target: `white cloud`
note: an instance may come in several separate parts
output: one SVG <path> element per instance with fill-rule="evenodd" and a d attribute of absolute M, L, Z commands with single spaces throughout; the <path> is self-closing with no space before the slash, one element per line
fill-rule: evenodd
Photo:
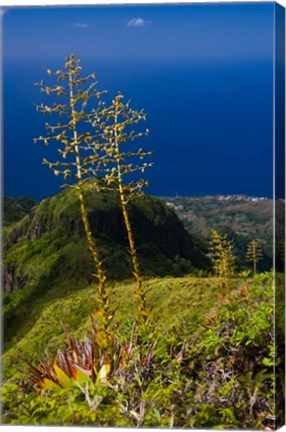
<path fill-rule="evenodd" d="M 132 18 L 127 24 L 126 26 L 129 27 L 136 27 L 138 28 L 143 27 L 148 24 L 151 24 L 151 21 L 148 21 L 141 18 Z"/>
<path fill-rule="evenodd" d="M 90 25 L 86 23 L 82 23 L 78 22 L 79 23 L 75 23 L 74 26 L 78 28 L 88 28 L 89 26 Z"/>

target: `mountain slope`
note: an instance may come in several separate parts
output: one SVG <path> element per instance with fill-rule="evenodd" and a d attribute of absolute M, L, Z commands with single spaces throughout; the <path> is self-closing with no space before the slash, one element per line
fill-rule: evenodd
<path fill-rule="evenodd" d="M 162 198 L 167 205 L 174 210 L 192 236 L 197 235 L 209 242 L 211 235 L 211 230 L 213 229 L 227 233 L 234 243 L 238 266 L 241 268 L 246 265 L 245 258 L 248 243 L 254 239 L 259 241 L 263 249 L 263 260 L 258 263 L 258 267 L 260 271 L 268 271 L 272 267 L 273 251 L 273 200 L 262 198 L 255 198 L 242 195 L 235 195 L 233 196 L 178 197 L 172 197 Z M 284 237 L 284 219 L 285 213 L 284 202 L 278 199 L 275 204 L 276 215 L 276 219 L 275 223 L 277 236 L 277 245 L 276 255 L 279 261 L 277 264 L 281 270 L 283 266 L 281 259 L 281 253 L 282 241 Z"/>
<path fill-rule="evenodd" d="M 62 292 L 73 292 L 89 285 L 92 281 L 91 275 L 93 268 L 84 234 L 76 191 L 72 189 L 63 192 L 34 206 L 25 217 L 7 229 L 4 247 L 3 297 L 5 328 L 5 343 L 9 342 L 26 323 L 28 310 L 32 315 L 35 302 L 41 303 L 43 296 L 50 291 L 52 297 L 60 298 Z M 143 273 L 147 277 L 170 275 L 179 276 L 207 266 L 208 260 L 193 241 L 174 212 L 159 200 L 145 195 L 133 199 L 130 205 L 130 216 Z M 117 193 L 113 191 L 95 192 L 92 183 L 87 183 L 84 188 L 91 227 L 106 268 L 108 280 L 123 280 L 132 276 L 126 234 Z"/>
<path fill-rule="evenodd" d="M 60 287 L 54 291 L 45 293 L 40 300 L 34 302 L 32 307 L 26 315 L 26 319 L 22 326 L 18 328 L 18 332 L 6 347 L 3 357 L 3 371 L 6 379 L 15 373 L 15 366 L 21 364 L 19 354 L 30 360 L 36 361 L 43 356 L 45 349 L 54 354 L 58 348 L 67 345 L 61 322 L 65 324 L 72 335 L 82 340 L 85 333 L 90 333 L 90 314 L 95 312 L 95 286 L 86 286 L 70 292 L 68 287 Z M 170 277 L 163 278 L 153 278 L 147 281 L 149 290 L 148 299 L 155 320 L 162 330 L 170 331 L 174 328 L 180 328 L 185 325 L 189 332 L 197 328 L 198 322 L 202 322 L 204 315 L 208 312 L 215 302 L 216 293 L 219 288 L 219 282 L 215 277 L 206 280 L 189 277 L 176 278 Z M 129 328 L 129 323 L 133 323 L 137 315 L 136 307 L 133 295 L 134 291 L 134 282 L 116 282 L 111 284 L 108 289 L 111 301 L 115 311 L 115 319 L 119 326 L 118 330 Z"/>

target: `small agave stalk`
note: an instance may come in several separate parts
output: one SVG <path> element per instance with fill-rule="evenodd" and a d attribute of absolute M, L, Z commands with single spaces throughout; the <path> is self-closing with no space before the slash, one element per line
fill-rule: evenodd
<path fill-rule="evenodd" d="M 235 258 L 233 252 L 233 244 L 228 238 L 226 234 L 221 234 L 214 230 L 212 230 L 211 251 L 212 262 L 214 270 L 217 276 L 222 282 L 222 287 L 226 287 L 227 294 L 229 297 L 230 293 L 230 278 L 234 275 L 235 271 Z"/>
<path fill-rule="evenodd" d="M 103 263 L 91 230 L 83 189 L 84 184 L 88 178 L 97 176 L 97 168 L 100 164 L 100 156 L 94 144 L 96 137 L 92 135 L 87 125 L 91 115 L 85 111 L 87 104 L 93 96 L 99 102 L 102 93 L 95 89 L 97 82 L 92 81 L 87 88 L 83 88 L 90 79 L 94 79 L 96 75 L 92 74 L 82 78 L 80 74 L 81 69 L 80 60 L 73 55 L 66 57 L 65 70 L 59 70 L 54 73 L 50 69 L 46 70 L 48 75 L 57 77 L 57 83 L 52 87 L 46 86 L 42 80 L 39 84 L 41 92 L 47 95 L 53 94 L 65 99 L 66 103 L 54 103 L 52 107 L 43 103 L 36 105 L 37 111 L 47 114 L 54 114 L 68 119 L 65 124 L 59 123 L 52 125 L 46 121 L 47 136 L 34 139 L 35 142 L 42 141 L 46 145 L 53 141 L 59 142 L 58 152 L 62 158 L 56 162 L 42 161 L 57 175 L 62 174 L 65 180 L 71 176 L 77 181 L 71 185 L 64 185 L 77 190 L 83 224 L 88 245 L 95 267 L 95 271 L 92 275 L 97 280 L 98 294 L 98 306 L 97 313 L 100 319 L 100 328 L 99 335 L 103 346 L 107 346 L 112 336 L 111 324 L 113 315 L 110 309 L 110 304 L 106 288 L 106 276 L 103 269 Z"/>
<path fill-rule="evenodd" d="M 145 157 L 150 156 L 152 152 L 143 152 L 141 148 L 136 152 L 132 151 L 123 151 L 121 146 L 141 136 L 148 135 L 148 129 L 143 133 L 137 133 L 131 128 L 141 120 L 145 120 L 146 116 L 143 110 L 137 111 L 130 108 L 130 101 L 124 104 L 122 101 L 124 95 L 118 94 L 109 107 L 104 107 L 99 116 L 95 116 L 93 124 L 98 129 L 102 128 L 102 133 L 97 135 L 104 143 L 101 147 L 104 155 L 102 171 L 105 173 L 105 181 L 107 185 L 117 188 L 119 193 L 121 207 L 127 234 L 129 246 L 129 251 L 131 258 L 136 286 L 136 294 L 137 306 L 141 320 L 146 323 L 150 314 L 147 309 L 146 294 L 146 289 L 144 285 L 140 270 L 140 266 L 130 219 L 128 209 L 128 203 L 134 193 L 141 192 L 143 186 L 148 183 L 141 179 L 137 181 L 131 181 L 127 184 L 124 184 L 124 176 L 138 171 L 143 173 L 147 167 L 152 166 L 152 163 L 141 162 L 135 165 L 132 161 L 135 157 L 141 161 L 143 161 Z"/>
<path fill-rule="evenodd" d="M 257 264 L 263 257 L 262 247 L 258 241 L 254 239 L 248 244 L 246 256 L 246 261 L 251 261 L 253 265 L 253 277 L 255 277 L 257 272 Z"/>

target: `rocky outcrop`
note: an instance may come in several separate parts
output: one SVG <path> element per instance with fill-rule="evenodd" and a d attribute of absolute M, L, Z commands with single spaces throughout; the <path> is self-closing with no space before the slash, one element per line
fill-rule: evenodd
<path fill-rule="evenodd" d="M 32 221 L 31 230 L 29 235 L 29 239 L 32 240 L 34 240 L 40 237 L 43 231 L 41 224 L 38 223 L 33 220 Z"/>
<path fill-rule="evenodd" d="M 11 264 L 5 267 L 4 267 L 2 279 L 2 284 L 4 291 L 10 293 L 16 289 L 23 289 L 28 281 L 28 277 L 25 275 L 16 275 L 15 269 Z"/>
<path fill-rule="evenodd" d="M 13 269 L 9 267 L 5 268 L 4 267 L 3 276 L 3 287 L 5 291 L 9 293 L 13 291 L 14 287 L 14 281 L 13 283 L 14 277 L 13 273 L 14 273 Z"/>

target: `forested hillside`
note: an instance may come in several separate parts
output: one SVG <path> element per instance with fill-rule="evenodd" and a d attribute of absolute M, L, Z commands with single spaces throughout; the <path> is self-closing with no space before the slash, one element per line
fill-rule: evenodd
<path fill-rule="evenodd" d="M 233 241 L 235 246 L 238 263 L 242 267 L 246 265 L 245 258 L 248 244 L 254 239 L 258 240 L 261 244 L 263 251 L 263 258 L 258 265 L 261 271 L 271 269 L 273 256 L 272 250 L 273 228 L 273 201 L 269 199 L 250 197 L 243 195 L 235 195 L 233 196 L 180 197 L 166 197 L 162 198 L 167 205 L 175 211 L 191 234 L 207 241 L 211 239 L 211 230 L 215 229 L 221 232 L 225 232 Z M 284 201 L 278 200 L 275 205 L 276 217 L 277 248 L 276 252 L 277 256 L 281 258 L 282 241 L 284 237 Z M 280 258 L 279 268 L 282 269 L 283 264 Z"/>
<path fill-rule="evenodd" d="M 3 197 L 3 223 L 4 227 L 8 226 L 18 221 L 26 215 L 33 206 L 38 203 L 33 199 L 28 197 L 20 197 L 16 198 L 8 197 Z"/>
<path fill-rule="evenodd" d="M 5 331 L 4 340 L 6 342 L 19 331 L 26 319 L 26 311 L 28 306 L 41 299 L 43 295 L 49 291 L 58 290 L 59 286 L 68 286 L 71 292 L 81 284 L 85 286 L 91 282 L 92 265 L 84 236 L 79 207 L 75 191 L 69 190 L 44 201 L 33 207 L 23 219 L 6 229 L 4 247 L 3 295 Z M 187 232 L 173 211 L 156 198 L 143 195 L 133 200 L 130 210 L 132 224 L 144 275 L 148 277 L 170 275 L 178 276 L 188 273 L 196 272 L 209 264 L 209 260 Z M 86 185 L 87 203 L 92 231 L 98 238 L 99 247 L 104 258 L 104 267 L 107 272 L 108 280 L 122 280 L 132 277 L 125 232 L 117 194 L 113 191 L 97 193 L 93 192 L 92 184 Z"/>

